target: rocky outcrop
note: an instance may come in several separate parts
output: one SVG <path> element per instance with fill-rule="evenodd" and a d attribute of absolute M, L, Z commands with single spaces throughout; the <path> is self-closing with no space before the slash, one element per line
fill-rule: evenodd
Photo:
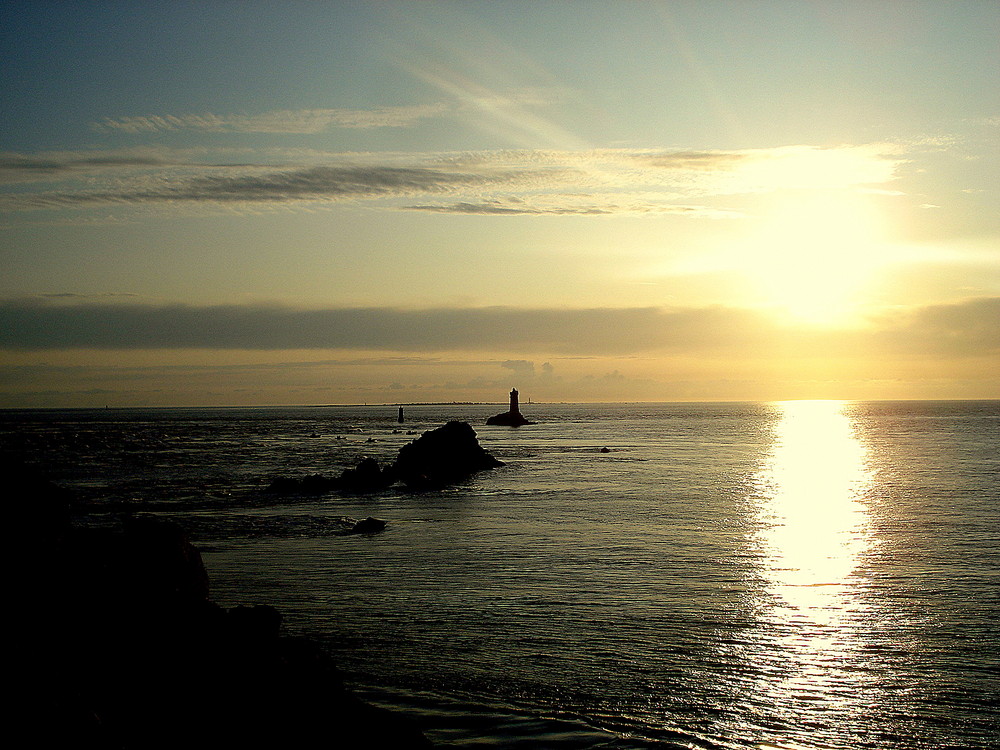
<path fill-rule="evenodd" d="M 519 411 L 515 412 L 510 411 L 489 417 L 486 421 L 486 425 L 507 426 L 516 426 L 532 425 L 537 423 L 527 420 Z"/>
<path fill-rule="evenodd" d="M 286 477 L 277 477 L 269 484 L 266 491 L 275 494 L 322 495 L 340 488 L 340 483 L 338 479 L 318 474 L 306 476 L 302 478 Z"/>
<path fill-rule="evenodd" d="M 394 474 L 409 487 L 417 489 L 438 487 L 466 479 L 474 473 L 505 465 L 482 448 L 472 427 L 466 422 L 452 421 L 439 428 L 425 432 L 420 437 L 401 448 L 393 467 Z"/>
<path fill-rule="evenodd" d="M 273 494 L 308 495 L 320 495 L 339 490 L 344 492 L 361 493 L 377 491 L 392 485 L 397 480 L 389 467 L 382 468 L 374 458 L 364 456 L 356 467 L 344 470 L 339 477 L 328 477 L 320 474 L 308 475 L 302 478 L 288 477 L 278 477 L 271 481 L 266 491 Z"/>
<path fill-rule="evenodd" d="M 354 534 L 369 534 L 378 533 L 382 531 L 386 528 L 387 522 L 381 519 L 374 518 L 370 516 L 355 523 L 351 528 L 349 533 Z"/>
<path fill-rule="evenodd" d="M 374 458 L 364 457 L 355 468 L 345 470 L 341 475 L 339 482 L 340 489 L 349 492 L 370 492 L 380 490 L 388 487 L 395 483 L 396 477 L 390 466 L 383 469 Z"/>
<path fill-rule="evenodd" d="M 199 553 L 179 526 L 151 517 L 127 519 L 109 528 L 83 528 L 53 523 L 48 534 L 35 533 L 21 565 L 17 591 L 7 599 L 13 658 L 4 674 L 15 695 L 8 698 L 7 745 L 86 748 L 94 750 L 163 750 L 181 748 L 253 747 L 257 748 L 302 747 L 355 749 L 375 747 L 430 747 L 423 735 L 399 716 L 360 701 L 346 690 L 334 666 L 317 644 L 281 635 L 281 614 L 270 605 L 224 608 L 210 601 L 206 571 Z M 37 490 L 53 497 L 52 489 L 41 485 Z"/>
<path fill-rule="evenodd" d="M 325 494 L 337 490 L 347 492 L 364 493 L 382 490 L 400 481 L 414 489 L 432 488 L 463 480 L 477 472 L 505 465 L 481 448 L 475 432 L 468 422 L 451 421 L 439 428 L 425 432 L 419 437 L 401 448 L 394 463 L 384 467 L 371 457 L 364 457 L 355 468 L 344 470 L 339 478 L 311 475 L 302 478 L 278 477 L 269 484 L 267 491 L 276 494 Z"/>

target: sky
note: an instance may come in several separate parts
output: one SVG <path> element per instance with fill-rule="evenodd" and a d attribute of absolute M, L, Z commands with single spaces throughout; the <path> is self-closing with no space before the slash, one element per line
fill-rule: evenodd
<path fill-rule="evenodd" d="M 937 1 L 700 0 L 695 2 L 222 2 L 0 2 L 0 406 L 132 406 L 503 401 L 512 386 L 534 401 L 621 401 L 1000 398 L 1000 4 L 993 0 Z"/>

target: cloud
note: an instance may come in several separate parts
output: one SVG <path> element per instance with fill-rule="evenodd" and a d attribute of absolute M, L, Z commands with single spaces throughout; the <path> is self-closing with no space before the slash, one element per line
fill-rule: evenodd
<path fill-rule="evenodd" d="M 7 195 L 1 204 L 15 209 L 36 208 L 79 207 L 94 205 L 138 204 L 167 202 L 279 204 L 313 202 L 333 202 L 365 198 L 397 197 L 423 193 L 436 193 L 489 185 L 501 185 L 516 179 L 515 175 L 499 173 L 481 174 L 463 174 L 421 167 L 367 166 L 319 166 L 285 170 L 233 168 L 228 175 L 210 174 L 184 179 L 161 179 L 110 190 L 53 191 L 44 193 Z"/>
<path fill-rule="evenodd" d="M 437 213 L 471 214 L 478 215 L 563 215 L 570 214 L 585 215 L 608 214 L 615 213 L 615 206 L 565 206 L 533 207 L 517 199 L 495 199 L 476 203 L 464 201 L 450 204 L 429 204 L 405 206 L 405 210 L 421 211 Z"/>
<path fill-rule="evenodd" d="M 451 190 L 457 187 L 481 185 L 497 178 L 496 176 L 444 172 L 435 169 L 380 166 L 322 166 L 304 169 L 234 177 L 217 177 L 211 176 L 195 179 L 174 191 L 165 191 L 161 194 L 168 197 L 175 194 L 182 200 L 286 201 L 290 200 L 395 195 Z"/>
<path fill-rule="evenodd" d="M 738 310 L 719 308 L 666 310 L 654 308 L 608 308 L 564 309 L 492 307 L 406 310 L 391 308 L 342 308 L 306 310 L 272 306 L 164 306 L 100 303 L 48 303 L 35 300 L 11 300 L 0 304 L 0 347 L 18 350 L 93 348 L 98 349 L 333 349 L 405 351 L 543 351 L 555 354 L 623 354 L 660 349 L 711 350 L 718 347 L 749 346 L 761 335 L 762 322 L 759 315 Z"/>
<path fill-rule="evenodd" d="M 10 211 L 140 205 L 189 205 L 263 208 L 297 206 L 310 207 L 360 201 L 377 208 L 443 213 L 488 215 L 585 216 L 668 214 L 698 218 L 730 218 L 741 215 L 730 208 L 710 205 L 710 199 L 749 193 L 790 189 L 871 189 L 871 185 L 893 179 L 899 161 L 888 146 L 825 148 L 801 146 L 739 151 L 667 151 L 612 149 L 570 151 L 522 150 L 418 154 L 329 154 L 301 152 L 298 163 L 279 165 L 256 163 L 199 163 L 198 151 L 88 152 L 37 155 L 7 154 L 0 162 L 0 172 L 9 182 L 60 181 L 43 189 L 16 189 L 0 194 L 0 207 Z M 433 196 L 434 200 L 413 202 L 415 196 Z"/>
<path fill-rule="evenodd" d="M 355 360 L 371 364 L 423 363 L 436 352 L 537 352 L 549 357 L 632 356 L 654 353 L 715 357 L 843 357 L 902 356 L 909 358 L 997 357 L 1000 353 L 1000 297 L 985 297 L 959 303 L 902 310 L 873 319 L 868 330 L 822 332 L 787 329 L 762 312 L 736 308 L 523 308 L 505 307 L 413 309 L 361 307 L 306 310 L 287 307 L 255 305 L 194 306 L 186 305 L 151 305 L 75 300 L 12 299 L 0 303 L 0 348 L 24 351 L 88 349 L 120 350 L 191 349 L 216 350 L 328 350 L 412 352 L 423 356 Z M 520 373 L 534 373 L 535 364 L 526 358 L 495 361 L 503 368 Z M 548 364 L 542 366 L 543 377 L 553 371 Z"/>
<path fill-rule="evenodd" d="M 930 353 L 952 356 L 1000 356 L 1000 297 L 982 297 L 955 304 L 933 305 L 883 316 L 875 321 L 880 328 L 874 336 L 881 349 L 892 352 L 902 352 L 918 356 Z"/>
<path fill-rule="evenodd" d="M 89 294 L 69 293 L 45 293 L 37 295 L 43 299 L 66 300 L 104 299 L 115 298 L 137 298 L 141 296 L 134 293 L 118 293 L 108 292 L 106 293 Z"/>
<path fill-rule="evenodd" d="M 227 115 L 203 114 L 135 116 L 118 118 L 106 118 L 92 124 L 93 129 L 104 132 L 115 131 L 134 134 L 187 130 L 218 132 L 260 133 L 316 134 L 333 127 L 360 129 L 387 127 L 408 127 L 421 120 L 440 116 L 450 111 L 448 105 L 438 103 L 422 105 L 381 107 L 368 110 L 330 109 L 277 110 L 251 115 L 231 114 Z"/>
<path fill-rule="evenodd" d="M 519 197 L 511 196 L 474 202 L 465 202 L 411 205 L 403 206 L 405 210 L 445 213 L 487 215 L 584 215 L 588 216 L 611 215 L 673 214 L 695 218 L 740 218 L 743 214 L 736 210 L 703 206 L 672 204 L 649 194 L 629 195 L 602 195 L 598 194 L 580 195 L 561 194 L 557 195 Z"/>
<path fill-rule="evenodd" d="M 749 158 L 752 152 L 738 151 L 681 151 L 648 152 L 635 155 L 636 159 L 656 168 L 680 170 L 711 171 L 727 171 L 733 168 L 736 164 Z"/>
<path fill-rule="evenodd" d="M 42 152 L 35 154 L 27 154 L 12 152 L 0 152 L 0 183 L 18 183 L 57 179 L 111 170 L 118 170 L 162 168 L 184 163 L 156 149 L 128 149 L 112 151 Z"/>
<path fill-rule="evenodd" d="M 535 371 L 534 363 L 532 361 L 524 360 L 506 360 L 499 365 L 503 368 L 509 369 L 520 375 L 529 376 L 533 376 Z"/>

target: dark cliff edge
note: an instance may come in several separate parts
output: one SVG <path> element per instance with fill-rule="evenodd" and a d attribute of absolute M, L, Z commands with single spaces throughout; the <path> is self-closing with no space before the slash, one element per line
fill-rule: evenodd
<path fill-rule="evenodd" d="M 5 468 L 12 522 L 6 537 L 17 566 L 14 589 L 8 596 L 8 618 L 15 625 L 8 641 L 12 658 L 7 680 L 15 695 L 8 700 L 7 740 L 20 746 L 139 750 L 175 748 L 429 748 L 432 744 L 404 718 L 361 701 L 347 690 L 333 663 L 316 643 L 280 634 L 281 613 L 264 604 L 226 609 L 210 600 L 207 574 L 199 553 L 178 525 L 153 517 L 126 517 L 112 528 L 83 528 L 70 521 L 68 492 L 20 468 Z"/>

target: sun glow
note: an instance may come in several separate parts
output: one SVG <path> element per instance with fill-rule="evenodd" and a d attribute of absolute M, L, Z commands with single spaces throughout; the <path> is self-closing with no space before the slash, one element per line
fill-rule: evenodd
<path fill-rule="evenodd" d="M 766 303 L 781 308 L 795 320 L 820 325 L 840 324 L 848 320 L 863 301 L 863 293 L 877 270 L 889 261 L 885 223 L 868 196 L 855 192 L 821 192 L 817 193 L 785 195 L 771 207 L 756 229 L 745 248 L 744 271 L 753 281 Z"/>

